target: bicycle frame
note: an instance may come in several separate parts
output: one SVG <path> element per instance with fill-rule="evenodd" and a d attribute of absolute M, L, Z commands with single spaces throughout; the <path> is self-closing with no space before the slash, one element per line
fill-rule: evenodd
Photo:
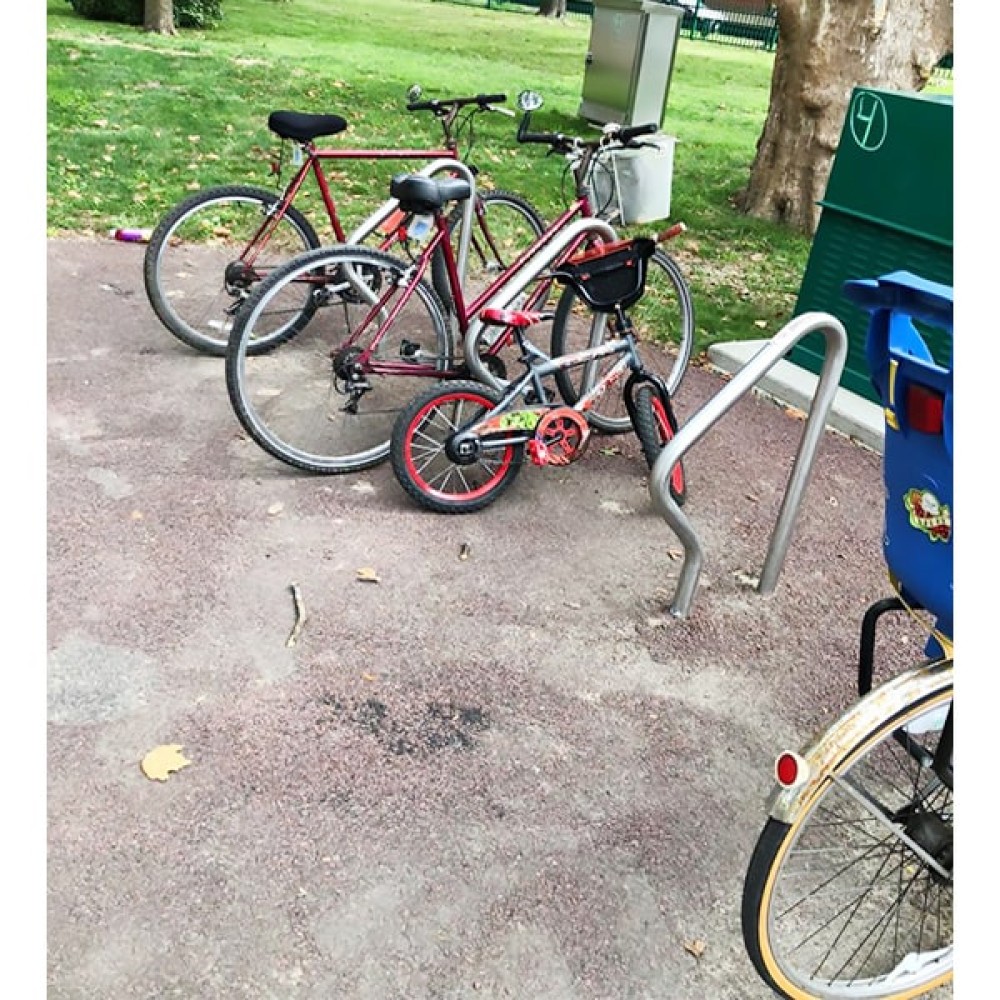
<path fill-rule="evenodd" d="M 282 192 L 281 196 L 238 258 L 246 264 L 252 266 L 298 194 L 310 174 L 314 177 L 329 221 L 337 242 L 344 243 L 348 241 L 338 213 L 335 199 L 322 166 L 322 160 L 392 160 L 458 158 L 457 150 L 448 148 L 428 150 L 410 149 L 354 149 L 318 148 L 311 144 L 300 143 L 297 148 L 303 152 L 305 157 Z M 394 241 L 388 236 L 379 246 L 383 249 Z"/>
<path fill-rule="evenodd" d="M 471 240 L 473 215 L 477 208 L 475 176 L 465 164 L 455 159 L 441 159 L 425 166 L 418 173 L 428 176 L 444 171 L 464 176 L 472 191 L 463 204 L 463 220 L 457 256 L 451 242 L 447 221 L 442 210 L 434 215 L 434 231 L 414 261 L 407 289 L 391 307 L 387 307 L 388 299 L 396 289 L 389 287 L 380 296 L 370 291 L 361 275 L 347 270 L 344 275 L 358 295 L 368 300 L 371 307 L 345 345 L 355 344 L 377 320 L 379 325 L 357 361 L 373 374 L 455 378 L 465 377 L 468 373 L 456 365 L 443 369 L 431 363 L 383 361 L 373 357 L 385 333 L 409 299 L 413 287 L 428 273 L 434 252 L 441 247 L 459 331 L 465 335 L 465 356 L 470 368 L 479 376 L 478 368 L 487 371 L 477 357 L 475 363 L 470 359 L 469 346 L 478 351 L 476 341 L 484 327 L 475 317 L 488 305 L 511 302 L 557 258 L 572 252 L 581 241 L 592 234 L 606 240 L 615 240 L 615 232 L 607 223 L 590 215 L 573 221 L 578 214 L 591 211 L 586 195 L 580 197 L 554 221 L 536 241 L 516 258 L 511 266 L 469 303 L 464 296 L 464 279 Z M 348 242 L 354 242 L 383 225 L 398 211 L 398 199 L 390 198 L 350 235 Z M 511 332 L 505 329 L 488 349 L 486 354 L 495 354 L 510 340 Z M 548 284 L 543 282 L 528 300 L 528 308 L 546 293 Z M 302 281 L 323 284 L 327 278 L 304 276 Z"/>
<path fill-rule="evenodd" d="M 530 388 L 539 399 L 547 398 L 542 381 L 553 373 L 617 354 L 623 355 L 587 393 L 570 408 L 582 414 L 590 410 L 600 398 L 630 371 L 637 374 L 643 371 L 632 333 L 627 330 L 624 335 L 597 347 L 554 358 L 549 357 L 532 343 L 523 341 L 525 349 L 538 363 L 531 364 L 528 371 L 508 387 L 500 401 L 476 423 L 456 432 L 456 448 L 465 438 L 478 438 L 481 450 L 503 449 L 509 446 L 526 443 L 533 436 L 534 428 L 511 422 L 510 405 Z M 562 404 L 547 403 L 527 409 L 540 415 Z M 523 429 L 523 434 L 513 433 Z"/>

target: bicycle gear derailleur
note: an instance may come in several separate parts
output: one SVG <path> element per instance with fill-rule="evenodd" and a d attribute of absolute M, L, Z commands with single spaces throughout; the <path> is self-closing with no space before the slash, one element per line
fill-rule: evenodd
<path fill-rule="evenodd" d="M 372 389 L 362 366 L 358 360 L 364 351 L 356 346 L 348 346 L 332 353 L 331 358 L 335 389 L 338 393 L 349 397 L 343 408 L 344 412 L 354 414 L 358 413 L 358 402 L 364 394 Z"/>

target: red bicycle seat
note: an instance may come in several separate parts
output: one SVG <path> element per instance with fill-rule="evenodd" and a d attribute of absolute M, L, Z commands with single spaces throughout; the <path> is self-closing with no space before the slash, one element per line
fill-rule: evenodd
<path fill-rule="evenodd" d="M 510 310 L 495 308 L 488 308 L 481 311 L 480 318 L 484 324 L 496 325 L 519 328 L 523 329 L 540 322 L 554 318 L 554 313 L 525 310 Z"/>

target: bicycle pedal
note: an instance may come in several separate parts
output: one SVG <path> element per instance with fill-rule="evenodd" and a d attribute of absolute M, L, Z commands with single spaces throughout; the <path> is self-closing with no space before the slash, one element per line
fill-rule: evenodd
<path fill-rule="evenodd" d="M 545 443 L 537 439 L 532 439 L 527 442 L 526 448 L 531 462 L 537 466 L 544 466 L 549 464 L 549 450 Z"/>

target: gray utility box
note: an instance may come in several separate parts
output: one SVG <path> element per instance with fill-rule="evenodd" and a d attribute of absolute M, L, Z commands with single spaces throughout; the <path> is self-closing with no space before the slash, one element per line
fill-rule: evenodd
<path fill-rule="evenodd" d="M 612 122 L 626 126 L 654 123 L 659 126 L 663 119 L 675 53 L 684 10 L 651 0 L 594 0 L 591 32 L 579 114 L 589 121 L 604 124 Z"/>

